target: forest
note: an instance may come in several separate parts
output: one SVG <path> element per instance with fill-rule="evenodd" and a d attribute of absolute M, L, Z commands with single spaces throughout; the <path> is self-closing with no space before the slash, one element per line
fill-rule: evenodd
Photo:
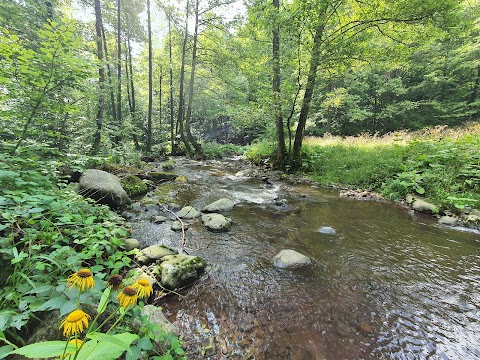
<path fill-rule="evenodd" d="M 72 175 L 94 167 L 137 166 L 178 156 L 201 160 L 240 154 L 250 161 L 287 174 L 303 175 L 321 185 L 377 192 L 386 199 L 403 202 L 410 193 L 435 203 L 437 214 L 470 216 L 471 227 L 479 227 L 480 217 L 471 214 L 480 207 L 480 4 L 478 0 L 268 0 L 0 0 L 0 241 L 1 265 L 9 275 L 0 280 L 0 359 L 25 346 L 29 330 L 43 311 L 59 310 L 63 316 L 76 307 L 72 296 L 57 301 L 54 294 L 66 292 L 70 285 L 61 280 L 84 265 L 98 272 L 96 280 L 119 274 L 133 262 L 121 245 L 130 231 L 121 217 L 80 197 L 71 188 Z M 93 332 L 90 342 L 116 344 L 118 353 L 131 348 L 126 359 L 136 359 L 141 350 L 156 359 L 184 358 L 179 338 L 164 331 L 159 339 L 148 320 L 141 330 L 112 335 Z M 99 315 L 106 310 L 106 300 L 83 294 L 81 289 L 77 297 L 83 301 L 100 301 Z M 65 356 L 67 347 L 63 343 L 44 355 Z"/>

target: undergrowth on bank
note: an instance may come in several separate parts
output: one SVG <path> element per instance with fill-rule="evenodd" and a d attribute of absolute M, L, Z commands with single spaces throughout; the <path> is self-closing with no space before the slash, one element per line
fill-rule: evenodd
<path fill-rule="evenodd" d="M 324 185 L 337 185 L 378 191 L 387 198 L 394 200 L 404 199 L 410 193 L 424 197 L 446 209 L 459 210 L 467 207 L 480 208 L 480 124 L 472 123 L 459 128 L 437 127 L 415 132 L 398 132 L 380 136 L 365 135 L 345 138 L 328 135 L 321 137 L 307 137 L 304 142 L 301 173 Z M 271 158 L 274 148 L 271 143 L 264 142 L 255 145 L 246 152 L 247 157 L 255 162 Z"/>
<path fill-rule="evenodd" d="M 120 274 L 132 268 L 132 261 L 123 248 L 124 240 L 130 233 L 122 218 L 105 206 L 94 204 L 77 194 L 76 188 L 67 183 L 71 174 L 99 164 L 106 159 L 69 155 L 58 156 L 57 151 L 40 146 L 24 147 L 19 154 L 13 155 L 2 149 L 0 167 L 0 265 L 2 272 L 0 279 L 0 359 L 15 347 L 24 345 L 35 324 L 50 311 L 57 310 L 62 318 L 76 309 L 77 302 L 67 290 L 64 278 L 78 268 L 87 267 L 93 272 L 97 284 L 103 284 L 107 275 Z M 96 285 L 92 292 L 82 294 L 81 301 L 93 304 L 100 300 L 104 286 Z M 175 343 L 175 350 L 180 346 L 175 336 Z"/>

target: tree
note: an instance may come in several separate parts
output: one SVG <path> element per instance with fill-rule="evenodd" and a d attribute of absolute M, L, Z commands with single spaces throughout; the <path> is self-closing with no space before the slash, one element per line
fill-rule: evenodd
<path fill-rule="evenodd" d="M 147 126 L 147 130 L 146 151 L 151 153 L 152 147 L 152 117 L 153 95 L 153 62 L 152 39 L 151 21 L 150 6 L 150 0 L 147 0 L 147 13 L 148 35 L 148 67 L 149 71 L 148 78 L 148 109 Z"/>
<path fill-rule="evenodd" d="M 97 57 L 99 61 L 99 70 L 98 68 L 99 78 L 98 103 L 97 107 L 96 122 L 97 129 L 96 130 L 94 141 L 92 149 L 92 153 L 96 154 L 99 149 L 103 124 L 104 102 L 104 92 L 105 74 L 103 64 L 103 57 L 102 38 L 104 33 L 103 28 L 103 24 L 101 12 L 100 0 L 94 0 L 95 18 L 96 37 L 97 51 Z M 106 43 L 105 48 L 106 50 Z"/>

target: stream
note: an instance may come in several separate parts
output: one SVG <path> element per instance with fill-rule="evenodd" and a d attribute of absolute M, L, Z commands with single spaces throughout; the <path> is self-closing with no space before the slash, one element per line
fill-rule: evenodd
<path fill-rule="evenodd" d="M 226 215 L 233 220 L 233 227 L 227 233 L 211 233 L 198 221 L 186 230 L 186 249 L 189 254 L 203 257 L 209 263 L 205 272 L 195 284 L 181 292 L 183 296 L 168 296 L 161 304 L 165 314 L 180 330 L 190 359 L 480 359 L 480 235 L 474 232 L 460 231 L 436 225 L 435 218 L 415 214 L 390 203 L 357 200 L 339 197 L 338 191 L 316 187 L 309 184 L 293 184 L 249 175 L 256 170 L 240 159 L 200 162 L 176 158 L 175 173 L 187 177 L 187 183 L 164 183 L 171 201 L 181 205 L 191 205 L 198 209 L 220 198 L 230 198 L 238 204 Z M 179 248 L 181 235 L 171 230 L 169 223 L 157 224 L 144 220 L 134 220 L 132 224 L 133 234 L 143 245 L 162 244 Z M 279 269 L 273 266 L 272 257 L 282 249 L 292 249 L 310 257 L 313 261 L 309 267 L 291 270 Z M 336 229 L 334 236 L 317 232 L 323 225 Z"/>

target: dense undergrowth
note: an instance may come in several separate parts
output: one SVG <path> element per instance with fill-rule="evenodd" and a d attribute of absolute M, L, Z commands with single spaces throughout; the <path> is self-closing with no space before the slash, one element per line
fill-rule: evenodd
<path fill-rule="evenodd" d="M 14 156 L 7 155 L 8 151 L 2 151 L 2 160 L 0 164 L 0 265 L 2 269 L 0 280 L 0 358 L 17 346 L 24 345 L 32 330 L 32 325 L 49 311 L 58 310 L 62 318 L 77 307 L 78 292 L 67 291 L 66 277 L 81 268 L 88 267 L 95 275 L 95 288 L 89 293 L 81 294 L 82 303 L 96 304 L 106 286 L 106 279 L 113 274 L 123 274 L 132 267 L 132 261 L 123 248 L 124 240 L 130 233 L 123 220 L 106 206 L 98 206 L 78 195 L 75 188 L 69 186 L 66 175 L 97 165 L 105 159 L 80 156 L 61 156 L 49 148 L 34 147 Z M 165 349 L 166 357 L 157 358 L 172 359 L 169 351 L 181 353 L 180 344 L 175 336 L 164 333 L 165 338 L 171 343 Z M 147 325 L 143 330 L 142 344 L 148 343 L 153 334 Z"/>
<path fill-rule="evenodd" d="M 410 193 L 425 197 L 445 209 L 458 210 L 468 207 L 476 208 L 480 207 L 480 123 L 472 123 L 459 128 L 438 127 L 416 132 L 399 132 L 380 137 L 366 135 L 342 138 L 328 135 L 321 138 L 305 138 L 301 173 L 324 185 L 340 185 L 377 191 L 386 197 L 393 200 L 403 199 Z M 255 162 L 272 157 L 273 145 L 263 141 L 245 152 L 248 157 Z"/>

